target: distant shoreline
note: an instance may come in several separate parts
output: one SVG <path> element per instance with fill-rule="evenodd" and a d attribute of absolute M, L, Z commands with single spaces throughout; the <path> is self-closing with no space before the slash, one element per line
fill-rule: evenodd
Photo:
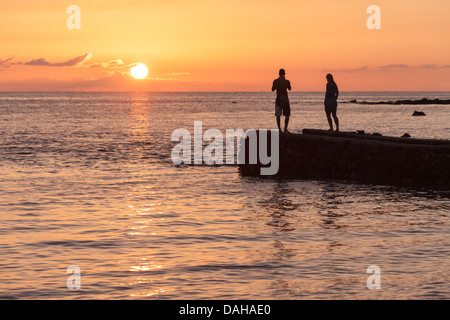
<path fill-rule="evenodd" d="M 366 105 L 399 105 L 429 105 L 433 104 L 444 105 L 450 105 L 450 100 L 433 99 L 423 98 L 419 100 L 408 100 L 386 101 L 377 101 L 373 102 L 367 101 L 359 101 L 359 103 L 356 99 L 343 103 L 350 103 Z"/>

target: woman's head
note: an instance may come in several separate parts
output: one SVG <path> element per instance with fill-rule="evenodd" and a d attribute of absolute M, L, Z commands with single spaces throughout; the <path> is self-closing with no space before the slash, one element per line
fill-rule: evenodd
<path fill-rule="evenodd" d="M 327 73 L 326 78 L 328 81 L 329 82 L 334 82 L 333 75 L 332 74 L 328 74 Z"/>

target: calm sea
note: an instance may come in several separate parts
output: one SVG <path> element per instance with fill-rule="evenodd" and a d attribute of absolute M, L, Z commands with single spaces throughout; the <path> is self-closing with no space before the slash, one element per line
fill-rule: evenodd
<path fill-rule="evenodd" d="M 269 93 L 0 93 L 0 299 L 138 299 L 419 299 L 450 299 L 449 271 L 450 193 L 323 181 L 285 180 L 240 177 L 236 166 L 175 166 L 170 160 L 172 130 L 184 127 L 193 133 L 194 121 L 203 121 L 203 129 L 275 128 L 274 95 Z M 450 139 L 450 106 L 372 106 L 340 103 L 338 110 L 342 131 L 364 130 L 399 137 L 407 132 L 414 137 Z M 322 105 L 323 93 L 292 93 L 291 131 L 298 132 L 304 128 L 328 128 Z M 450 93 L 411 92 L 407 93 L 359 93 L 343 92 L 339 100 L 386 100 L 432 98 L 450 99 Z M 68 290 L 66 268 L 76 264 L 81 270 L 81 290 Z M 370 264 L 381 269 L 381 289 L 368 290 L 366 283 Z M 425 111 L 427 117 L 411 117 L 414 110 Z"/>

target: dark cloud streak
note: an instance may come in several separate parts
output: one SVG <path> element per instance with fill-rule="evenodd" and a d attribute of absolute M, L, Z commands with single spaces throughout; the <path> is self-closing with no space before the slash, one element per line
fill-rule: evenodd
<path fill-rule="evenodd" d="M 388 65 L 378 66 L 378 68 L 383 69 L 393 69 L 404 68 L 408 68 L 411 66 L 404 64 L 390 64 Z"/>
<path fill-rule="evenodd" d="M 47 60 L 43 58 L 35 59 L 20 64 L 26 65 L 37 66 L 49 66 L 58 67 L 73 66 L 81 64 L 88 60 L 92 55 L 91 53 L 88 53 L 81 55 L 63 62 L 55 63 L 48 62 Z"/>
<path fill-rule="evenodd" d="M 12 56 L 12 57 L 2 60 L 0 60 L 0 65 L 3 65 L 12 60 L 15 56 Z"/>
<path fill-rule="evenodd" d="M 358 72 L 365 71 L 370 68 L 368 67 L 370 66 L 366 65 L 358 68 L 353 68 L 339 69 L 323 70 L 321 71 L 328 72 L 336 72 L 349 73 L 353 73 Z"/>

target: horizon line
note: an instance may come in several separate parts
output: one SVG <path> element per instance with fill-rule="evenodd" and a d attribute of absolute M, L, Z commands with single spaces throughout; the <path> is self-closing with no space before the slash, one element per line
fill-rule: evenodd
<path fill-rule="evenodd" d="M 52 91 L 42 90 L 30 91 L 12 90 L 6 91 L 0 90 L 0 93 L 274 93 L 270 90 L 260 91 L 238 91 L 240 90 L 232 91 L 127 91 L 105 90 L 92 91 L 72 90 L 56 90 Z M 450 93 L 450 90 L 351 90 L 347 91 L 343 90 L 340 90 L 341 93 L 353 93 L 376 92 L 384 93 L 397 92 L 402 92 L 406 93 L 411 92 L 438 93 Z M 301 91 L 293 90 L 288 93 L 321 93 L 326 92 L 323 90 L 309 90 Z"/>

